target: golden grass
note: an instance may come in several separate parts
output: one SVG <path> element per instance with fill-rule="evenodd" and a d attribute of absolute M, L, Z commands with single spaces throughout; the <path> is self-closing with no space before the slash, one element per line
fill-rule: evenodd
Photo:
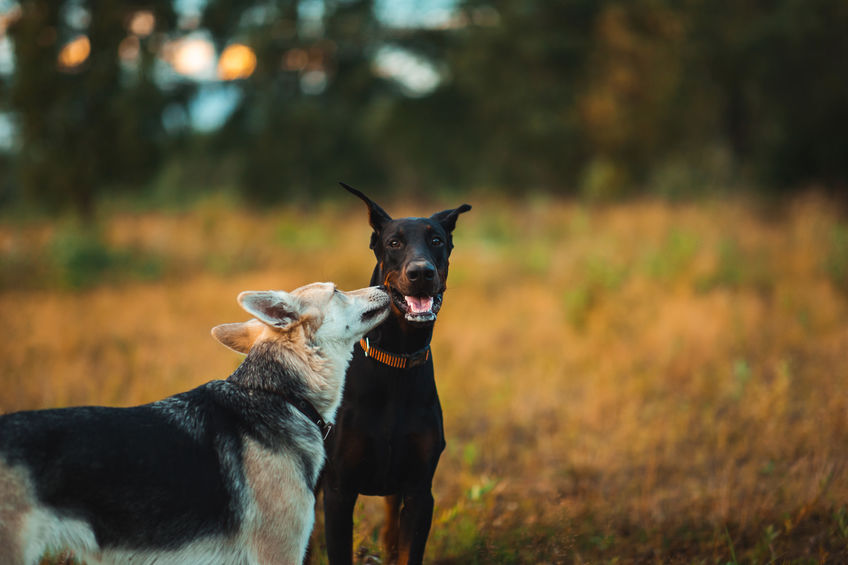
<path fill-rule="evenodd" d="M 490 198 L 471 200 L 475 208 L 458 222 L 447 297 L 433 341 L 436 374 L 445 413 L 448 445 L 435 479 L 436 509 L 427 558 L 433 563 L 736 562 L 848 562 L 848 288 L 848 246 L 844 245 L 845 225 L 830 202 L 810 194 L 771 210 L 740 201 L 679 205 L 651 200 L 596 208 L 542 197 L 526 203 Z M 234 298 L 243 289 L 290 288 L 316 280 L 332 280 L 349 289 L 367 284 L 373 264 L 364 209 L 358 206 L 249 213 L 211 204 L 185 214 L 117 215 L 102 227 L 105 244 L 158 257 L 166 267 L 159 282 L 124 281 L 79 291 L 8 289 L 0 293 L 0 411 L 86 403 L 125 405 L 147 402 L 229 374 L 240 359 L 208 337 L 212 325 L 245 319 Z M 0 252 L 44 253 L 54 226 L 0 226 Z M 381 504 L 367 498 L 357 506 L 356 533 L 362 556 L 376 551 Z M 435 207 L 387 206 L 391 213 L 418 215 Z"/>

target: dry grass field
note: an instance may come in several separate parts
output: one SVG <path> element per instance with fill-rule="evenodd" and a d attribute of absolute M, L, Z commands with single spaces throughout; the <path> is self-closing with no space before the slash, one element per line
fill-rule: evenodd
<path fill-rule="evenodd" d="M 448 290 L 433 341 L 436 375 L 446 419 L 448 445 L 435 479 L 436 512 L 428 550 L 429 563 L 848 563 L 848 222 L 826 198 L 810 195 L 770 207 L 740 200 L 677 205 L 655 200 L 596 206 L 539 197 L 521 202 L 488 197 L 466 198 L 475 208 L 458 221 Z M 240 359 L 208 336 L 212 325 L 246 319 L 234 298 L 243 289 L 291 288 L 316 280 L 335 280 L 343 289 L 365 286 L 373 266 L 364 207 L 356 203 L 246 212 L 212 199 L 187 212 L 113 213 L 94 235 L 64 223 L 3 222 L 0 233 L 0 411 L 83 404 L 129 405 L 147 402 L 229 375 Z M 377 563 L 381 502 L 362 498 L 356 513 L 356 541 L 362 562 Z M 438 205 L 400 203 L 385 206 L 395 216 L 436 211 Z"/>

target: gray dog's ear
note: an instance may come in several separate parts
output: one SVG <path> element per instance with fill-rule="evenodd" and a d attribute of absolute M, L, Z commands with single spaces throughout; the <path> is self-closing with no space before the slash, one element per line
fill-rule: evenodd
<path fill-rule="evenodd" d="M 239 353 L 247 354 L 263 331 L 266 326 L 258 320 L 254 319 L 241 323 L 234 323 L 218 325 L 211 330 L 212 336 L 221 343 L 231 349 Z"/>
<path fill-rule="evenodd" d="M 467 204 L 463 204 L 457 208 L 442 211 L 432 215 L 431 219 L 442 225 L 446 232 L 450 234 L 455 228 L 457 219 L 460 214 L 471 210 L 471 206 Z"/>
<path fill-rule="evenodd" d="M 382 208 L 361 192 L 344 183 L 340 182 L 341 186 L 365 202 L 368 207 L 369 217 L 369 222 L 375 233 L 380 233 L 385 225 L 392 219 Z M 371 248 L 373 249 L 376 243 L 374 237 L 372 237 Z"/>
<path fill-rule="evenodd" d="M 249 313 L 257 318 L 262 322 L 273 327 L 283 329 L 300 319 L 303 306 L 296 297 L 281 291 L 246 291 L 239 294 L 238 299 L 239 304 Z"/>

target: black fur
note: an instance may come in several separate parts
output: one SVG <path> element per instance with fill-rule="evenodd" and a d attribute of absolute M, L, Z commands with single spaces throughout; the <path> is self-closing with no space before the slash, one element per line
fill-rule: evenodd
<path fill-rule="evenodd" d="M 431 491 L 432 479 L 445 444 L 442 412 L 436 388 L 432 358 L 422 365 L 408 369 L 396 369 L 367 357 L 358 344 L 347 372 L 346 384 L 334 431 L 325 443 L 328 457 L 323 479 L 325 527 L 329 561 L 333 565 L 352 563 L 352 513 L 358 494 L 390 496 L 402 504 L 398 524 L 388 523 L 384 535 L 389 562 L 397 558 L 399 551 L 406 553 L 409 564 L 421 563 L 432 517 L 433 501 Z M 453 231 L 459 214 L 470 209 L 468 205 L 438 213 L 428 218 L 406 218 L 394 220 L 380 207 L 359 191 L 342 185 L 366 203 L 373 232 L 370 243 L 377 260 L 370 284 L 385 284 L 392 296 L 392 315 L 368 334 L 369 343 L 391 353 L 413 353 L 427 346 L 432 336 L 434 319 L 440 307 L 446 286 Z M 404 296 L 433 297 L 433 319 L 417 318 L 405 310 Z M 386 518 L 397 520 L 396 514 Z"/>

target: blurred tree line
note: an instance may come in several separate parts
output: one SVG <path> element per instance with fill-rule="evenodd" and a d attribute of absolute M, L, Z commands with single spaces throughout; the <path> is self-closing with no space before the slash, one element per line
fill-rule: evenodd
<path fill-rule="evenodd" d="M 193 28 L 207 29 L 219 53 L 234 41 L 251 47 L 257 59 L 253 73 L 230 83 L 239 93 L 236 107 L 220 129 L 196 132 L 187 118 L 200 83 L 187 77 L 156 78 L 168 41 L 188 31 L 169 0 L 22 0 L 7 32 L 14 46 L 14 69 L 0 84 L 0 109 L 10 113 L 18 133 L 14 150 L 3 154 L 0 204 L 26 199 L 51 208 L 74 207 L 87 214 L 101 192 L 164 189 L 185 193 L 229 184 L 255 203 L 333 192 L 338 179 L 375 190 L 447 190 L 481 186 L 517 193 L 532 188 L 608 199 L 645 190 L 674 195 L 752 184 L 771 191 L 795 190 L 814 182 L 840 190 L 848 179 L 848 2 L 841 0 L 459 0 L 451 19 L 438 26 L 399 27 L 386 24 L 373 0 L 207 0 Z M 434 88 L 415 91 L 375 63 L 379 53 L 401 53 L 439 75 Z M 155 15 L 155 31 L 136 38 L 139 53 L 130 66 L 119 54 L 130 32 L 128 21 L 140 9 Z M 70 70 L 56 64 L 63 45 L 80 33 L 88 38 L 91 52 L 84 63 Z"/>

